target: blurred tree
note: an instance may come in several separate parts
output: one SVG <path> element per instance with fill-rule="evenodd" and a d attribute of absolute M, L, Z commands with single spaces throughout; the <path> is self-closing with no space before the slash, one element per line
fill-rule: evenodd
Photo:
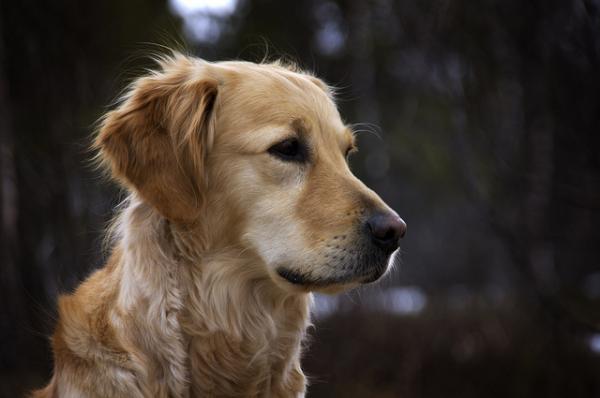
<path fill-rule="evenodd" d="M 9 376 L 20 369 L 43 369 L 43 378 L 49 369 L 47 342 L 53 323 L 53 304 L 58 292 L 70 289 L 101 261 L 98 234 L 111 213 L 106 188 L 100 188 L 96 176 L 86 167 L 88 137 L 92 131 L 94 122 L 121 87 L 126 76 L 120 76 L 120 68 L 131 70 L 140 65 L 140 59 L 123 63 L 147 41 L 162 42 L 161 36 L 177 37 L 178 22 L 171 17 L 163 1 L 90 2 L 69 1 L 45 2 L 25 0 L 17 2 L 0 1 L 0 141 L 1 257 L 3 266 L 1 276 L 2 314 L 0 318 L 0 370 L 4 380 L 23 388 L 28 385 L 23 379 Z"/>

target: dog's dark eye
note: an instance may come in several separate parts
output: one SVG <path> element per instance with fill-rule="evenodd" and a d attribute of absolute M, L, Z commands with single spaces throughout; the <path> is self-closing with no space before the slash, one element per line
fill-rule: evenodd
<path fill-rule="evenodd" d="M 353 147 L 349 147 L 346 151 L 345 154 L 346 161 L 349 161 L 353 154 L 357 152 L 357 151 L 356 147 L 352 146 Z"/>
<path fill-rule="evenodd" d="M 282 160 L 286 161 L 305 162 L 307 155 L 305 147 L 302 144 L 297 138 L 290 138 L 276 144 L 269 148 L 268 152 L 272 155 L 277 157 Z"/>

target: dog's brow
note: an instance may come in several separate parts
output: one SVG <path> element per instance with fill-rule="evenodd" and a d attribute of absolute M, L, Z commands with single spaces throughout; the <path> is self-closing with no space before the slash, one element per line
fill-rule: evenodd
<path fill-rule="evenodd" d="M 296 118 L 292 120 L 291 125 L 292 129 L 298 134 L 301 136 L 305 136 L 307 134 L 308 130 L 307 123 L 301 118 Z"/>

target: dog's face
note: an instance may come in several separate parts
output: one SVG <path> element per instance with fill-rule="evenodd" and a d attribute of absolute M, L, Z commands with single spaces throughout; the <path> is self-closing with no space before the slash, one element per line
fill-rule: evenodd
<path fill-rule="evenodd" d="M 98 139 L 98 145 L 109 160 L 113 173 L 168 218 L 177 223 L 205 223 L 214 244 L 234 245 L 255 252 L 262 261 L 263 270 L 277 284 L 287 290 L 310 290 L 335 291 L 375 280 L 385 273 L 398 247 L 398 241 L 405 233 L 406 225 L 379 197 L 352 174 L 347 163 L 348 155 L 356 149 L 352 131 L 342 121 L 327 87 L 314 77 L 279 66 L 234 62 L 211 64 L 179 56 L 166 62 L 162 72 L 152 77 L 156 85 L 168 83 L 167 88 L 144 87 L 144 82 L 138 82 L 122 106 L 107 117 Z"/>

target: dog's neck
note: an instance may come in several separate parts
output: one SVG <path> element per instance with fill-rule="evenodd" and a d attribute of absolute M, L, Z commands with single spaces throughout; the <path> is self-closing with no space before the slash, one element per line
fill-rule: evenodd
<path fill-rule="evenodd" d="M 203 238 L 199 228 L 178 228 L 170 224 L 155 211 L 132 196 L 116 225 L 123 256 L 122 264 L 128 283 L 122 283 L 118 293 L 119 306 L 126 311 L 140 311 L 146 316 L 138 322 L 154 325 L 170 340 L 180 342 L 158 351 L 159 360 L 169 364 L 162 372 L 168 374 L 174 391 L 188 379 L 192 381 L 192 390 L 200 394 L 219 392 L 230 394 L 255 395 L 266 389 L 271 393 L 288 389 L 299 390 L 304 381 L 299 366 L 300 345 L 309 320 L 310 294 L 289 294 L 277 286 L 265 273 L 259 258 L 251 251 L 235 246 L 215 248 Z M 162 346 L 161 341 L 149 342 L 149 350 Z"/>

